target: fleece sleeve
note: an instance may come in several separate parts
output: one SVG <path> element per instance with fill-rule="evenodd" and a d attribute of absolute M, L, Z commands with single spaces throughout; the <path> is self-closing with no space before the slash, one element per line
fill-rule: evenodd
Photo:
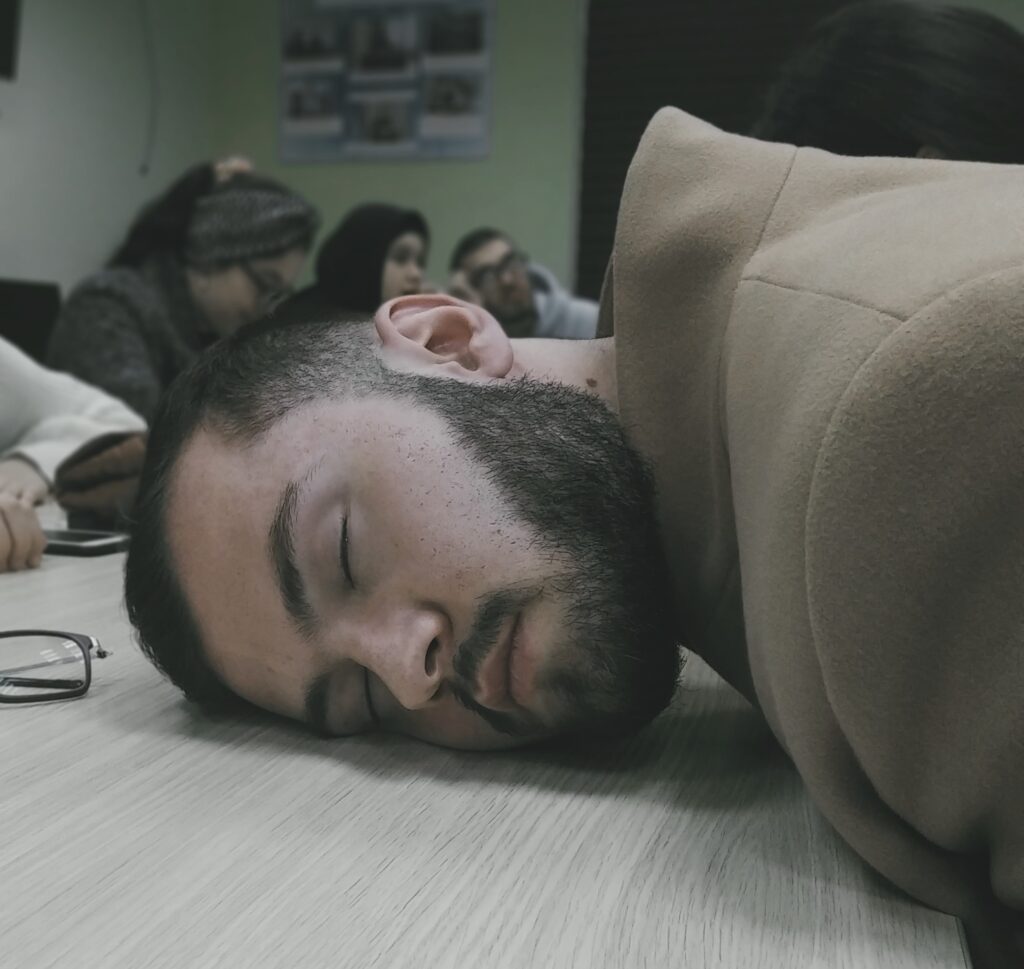
<path fill-rule="evenodd" d="M 140 327 L 140 321 L 131 306 L 113 294 L 84 287 L 73 294 L 63 308 L 51 339 L 47 361 L 51 366 L 67 372 L 120 399 L 147 420 L 151 418 L 163 388 L 158 365 Z"/>

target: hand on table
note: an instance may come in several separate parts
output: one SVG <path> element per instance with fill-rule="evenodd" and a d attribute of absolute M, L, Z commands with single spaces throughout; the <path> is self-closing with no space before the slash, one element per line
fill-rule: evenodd
<path fill-rule="evenodd" d="M 49 491 L 49 485 L 39 472 L 28 462 L 19 458 L 0 459 L 0 495 L 9 495 L 32 505 L 43 500 Z"/>
<path fill-rule="evenodd" d="M 234 155 L 216 161 L 213 166 L 216 182 L 221 183 L 228 181 L 235 175 L 241 173 L 248 173 L 253 171 L 253 163 L 245 157 Z"/>
<path fill-rule="evenodd" d="M 13 571 L 38 567 L 46 544 L 45 536 L 31 504 L 8 493 L 0 493 L 0 572 Z"/>
<path fill-rule="evenodd" d="M 448 280 L 447 293 L 452 296 L 470 303 L 482 306 L 483 302 L 481 295 L 470 283 L 467 273 L 462 268 L 452 272 Z"/>

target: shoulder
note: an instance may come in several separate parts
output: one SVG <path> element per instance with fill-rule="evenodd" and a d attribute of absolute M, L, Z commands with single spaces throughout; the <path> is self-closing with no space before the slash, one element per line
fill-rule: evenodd
<path fill-rule="evenodd" d="M 1024 793 L 1024 762 L 1004 763 L 1005 754 L 1024 745 L 1019 697 L 1024 696 L 1024 671 L 1019 656 L 1024 617 L 1024 508 L 1024 300 L 1024 265 L 973 278 L 926 305 L 890 334 L 858 370 L 835 408 L 819 448 L 808 500 L 804 543 L 807 604 L 815 652 L 832 706 L 874 785 L 888 802 L 933 840 L 947 844 L 985 816 L 994 819 Z"/>
<path fill-rule="evenodd" d="M 598 308 L 595 302 L 575 296 L 565 289 L 550 270 L 536 263 L 530 263 L 527 271 L 539 315 L 537 336 L 573 339 L 592 339 L 596 333 Z"/>
<path fill-rule="evenodd" d="M 976 278 L 937 298 L 894 329 L 855 372 L 834 409 L 818 450 L 808 508 L 808 567 L 812 585 L 840 566 L 815 557 L 821 543 L 831 544 L 840 539 L 877 561 L 880 555 L 910 556 L 932 536 L 936 541 L 949 539 L 956 528 L 971 516 L 977 534 L 978 501 L 997 499 L 1009 480 L 1024 472 L 1024 305 L 1024 268 L 1024 264 Z M 1024 503 L 1013 499 L 1013 518 L 1024 517 Z M 872 539 L 863 529 L 880 531 Z"/>
<path fill-rule="evenodd" d="M 899 479 L 929 473 L 928 458 L 944 461 L 945 477 L 971 478 L 997 472 L 1003 461 L 986 460 L 980 465 L 967 461 L 965 453 L 980 450 L 982 439 L 992 447 L 995 435 L 1024 443 L 1024 366 L 1020 365 L 1024 355 L 1024 263 L 972 278 L 930 301 L 893 330 L 853 374 L 832 415 L 819 452 L 814 485 L 821 491 L 834 474 L 854 484 L 857 468 L 869 463 Z M 849 449 L 869 441 L 871 445 L 858 461 Z M 916 446 L 909 451 L 902 448 L 912 439 Z"/>
<path fill-rule="evenodd" d="M 82 356 L 103 356 L 120 351 L 126 341 L 157 345 L 162 342 L 161 331 L 168 329 L 167 311 L 161 295 L 147 278 L 136 270 L 118 267 L 104 270 L 86 279 L 71 292 L 63 305 L 50 340 L 48 362 L 58 366 L 75 368 Z M 117 341 L 102 347 L 97 340 L 97 334 L 106 334 L 108 341 Z"/>

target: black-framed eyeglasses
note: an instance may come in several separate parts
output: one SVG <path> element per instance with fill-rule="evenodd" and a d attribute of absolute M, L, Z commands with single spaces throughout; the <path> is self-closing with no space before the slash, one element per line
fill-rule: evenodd
<path fill-rule="evenodd" d="M 499 280 L 506 274 L 512 271 L 519 271 L 525 269 L 528 259 L 526 254 L 518 250 L 511 250 L 496 264 L 479 266 L 466 276 L 472 288 L 482 292 L 494 288 Z"/>
<path fill-rule="evenodd" d="M 92 676 L 92 657 L 104 658 L 110 655 L 93 636 L 49 630 L 14 630 L 0 632 L 0 703 L 34 703 L 77 698 L 88 692 Z"/>
<path fill-rule="evenodd" d="M 270 312 L 293 292 L 293 288 L 284 284 L 276 277 L 271 277 L 262 273 L 248 262 L 241 262 L 240 266 L 254 287 L 261 310 L 265 313 Z"/>

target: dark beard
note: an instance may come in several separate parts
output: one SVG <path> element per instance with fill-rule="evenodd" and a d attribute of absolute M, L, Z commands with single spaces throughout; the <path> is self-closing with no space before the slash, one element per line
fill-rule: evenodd
<path fill-rule="evenodd" d="M 557 698 L 561 713 L 557 732 L 594 737 L 621 736 L 645 724 L 666 706 L 673 695 L 681 665 L 668 569 L 657 531 L 652 478 L 639 455 L 629 445 L 617 420 L 599 400 L 576 389 L 525 378 L 508 383 L 486 384 L 413 377 L 412 396 L 444 417 L 516 513 L 540 538 L 546 551 L 570 564 L 541 591 L 568 605 L 565 639 L 556 645 L 557 668 L 542 671 L 537 688 Z M 529 733 L 529 725 L 504 720 L 493 725 L 509 733 Z M 521 597 L 521 590 L 497 590 L 496 595 L 511 604 Z M 480 611 L 495 607 L 485 599 Z"/>

